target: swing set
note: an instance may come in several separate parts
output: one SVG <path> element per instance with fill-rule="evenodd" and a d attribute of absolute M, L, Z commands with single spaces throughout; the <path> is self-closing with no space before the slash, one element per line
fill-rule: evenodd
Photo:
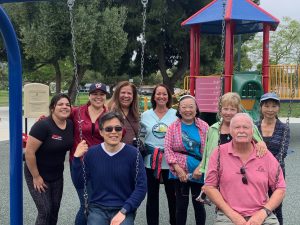
<path fill-rule="evenodd" d="M 0 28 L 5 44 L 7 50 L 9 73 L 9 99 L 10 149 L 10 225 L 23 225 L 23 204 L 22 181 L 22 71 L 20 51 L 16 34 L 8 16 L 0 6 Z M 231 28 L 234 26 L 228 22 L 227 7 L 232 6 L 232 0 L 215 0 L 200 11 L 203 11 L 216 3 L 221 11 L 218 27 L 221 28 L 221 52 L 220 61 L 222 65 L 219 79 L 220 87 L 218 99 L 219 101 L 223 93 L 223 83 L 225 83 L 225 92 L 230 91 L 230 75 L 232 71 L 233 57 L 226 46 L 232 46 L 233 34 Z M 192 26 L 191 31 L 191 36 L 190 69 L 191 73 L 190 80 L 190 91 L 193 95 L 197 93 L 195 90 L 195 80 L 199 74 L 200 56 L 200 27 Z M 69 9 L 72 39 L 72 48 L 75 82 L 77 93 L 79 93 L 79 83 L 77 71 L 76 36 L 74 29 L 74 13 L 73 8 L 76 0 L 67 0 L 67 4 Z M 141 37 L 141 67 L 140 71 L 141 81 L 140 85 L 143 85 L 144 69 L 144 57 L 146 41 L 145 35 L 146 27 L 146 16 L 148 0 L 141 0 L 143 8 L 142 16 L 143 18 L 143 23 Z M 47 0 L 0 0 L 0 4 L 3 3 L 29 2 L 45 1 Z M 289 118 L 291 114 L 291 105 L 295 90 L 296 77 L 295 76 L 292 94 L 292 98 L 290 102 L 286 129 L 289 125 Z M 197 17 L 199 13 L 197 13 L 183 23 L 190 22 Z M 84 197 L 87 208 L 87 201 L 88 197 L 85 185 Z M 268 57 L 264 57 L 265 64 L 268 65 Z M 284 132 L 284 143 L 286 139 L 287 131 Z M 281 154 L 281 161 L 283 154 L 283 145 L 282 143 Z M 80 136 L 82 140 L 82 131 L 80 126 Z M 264 69 L 266 75 L 268 70 Z M 85 170 L 85 166 L 83 163 L 83 170 Z M 85 183 L 86 183 L 86 178 L 84 174 Z M 270 27 L 265 29 L 269 31 Z M 242 0 L 248 2 L 250 0 Z"/>
<path fill-rule="evenodd" d="M 10 125 L 9 130 L 10 134 L 9 138 L 10 150 L 10 210 L 10 225 L 23 225 L 23 194 L 22 189 L 23 185 L 22 172 L 22 143 L 24 139 L 22 132 L 22 68 L 20 51 L 16 34 L 12 24 L 8 16 L 2 7 L 0 7 L 0 30 L 6 47 L 8 60 L 9 84 L 9 123 Z M 74 26 L 74 21 L 73 8 L 76 0 L 67 0 L 67 4 L 69 9 L 71 29 L 71 36 L 74 72 L 77 94 L 79 93 L 79 85 L 77 65 L 76 42 L 76 36 Z M 145 37 L 146 25 L 146 16 L 148 0 L 141 0 L 143 10 L 142 14 L 143 22 L 141 37 L 141 68 L 140 72 L 141 78 L 140 85 L 143 85 L 144 67 L 144 56 L 146 41 Z M 48 1 L 53 1 L 51 0 L 0 0 L 0 4 L 5 3 L 29 2 Z M 85 192 L 84 197 L 87 206 L 87 195 L 86 184 L 85 187 Z M 82 140 L 82 129 L 80 126 L 80 136 Z"/>

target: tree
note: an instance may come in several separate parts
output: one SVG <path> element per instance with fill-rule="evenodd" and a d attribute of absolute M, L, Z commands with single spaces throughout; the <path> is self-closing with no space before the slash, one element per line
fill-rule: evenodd
<path fill-rule="evenodd" d="M 73 102 L 77 91 L 76 84 L 76 80 L 80 83 L 85 73 L 89 69 L 95 69 L 104 72 L 116 70 L 119 62 L 118 60 L 123 54 L 127 41 L 127 35 L 123 30 L 124 22 L 126 18 L 126 7 L 110 7 L 102 8 L 103 1 L 95 0 L 88 1 L 78 0 L 75 4 L 73 11 L 74 17 L 74 26 L 76 43 L 75 50 L 77 54 L 76 62 L 78 70 L 77 77 L 73 76 L 69 88 L 69 94 Z M 69 15 L 66 1 L 61 0 L 51 2 L 14 4 L 8 6 L 11 13 L 17 24 L 24 54 L 29 62 L 31 70 L 35 70 L 45 65 L 52 64 L 56 72 L 56 77 L 61 77 L 60 66 L 59 62 L 66 59 L 72 62 L 74 56 L 71 47 L 71 39 Z M 61 84 L 61 79 L 57 79 L 57 86 Z M 28 6 L 33 6 L 34 10 Z M 98 60 L 102 60 L 100 64 Z"/>
<path fill-rule="evenodd" d="M 55 78 L 57 85 L 56 84 L 57 92 L 61 92 L 61 76 L 62 76 L 59 64 L 59 61 L 67 55 L 66 50 L 68 46 L 68 42 L 64 36 L 64 31 L 69 26 L 66 17 L 62 17 L 64 8 L 60 1 L 56 4 L 52 2 L 49 3 L 34 3 L 12 4 L 7 4 L 6 8 L 14 23 L 15 28 L 20 39 L 21 52 L 23 57 L 23 67 L 25 78 L 24 80 L 30 80 L 36 82 L 50 83 Z M 32 75 L 35 71 L 39 71 L 42 67 L 50 65 L 54 68 L 53 69 L 47 68 L 42 71 L 50 71 L 46 76 L 36 76 Z"/>
<path fill-rule="evenodd" d="M 270 39 L 270 62 L 273 64 L 294 64 L 300 61 L 300 22 L 292 19 L 288 17 L 284 17 L 281 24 L 280 24 L 275 32 L 271 32 Z M 247 45 L 249 47 L 248 54 L 253 64 L 257 64 L 261 63 L 262 57 L 262 33 L 256 35 L 254 39 L 248 42 Z"/>
<path fill-rule="evenodd" d="M 199 9 L 210 1 L 179 0 L 175 1 L 167 0 L 154 0 L 148 3 L 147 13 L 146 34 L 145 65 L 145 75 L 150 74 L 159 69 L 163 78 L 163 83 L 169 86 L 172 91 L 177 80 L 182 79 L 189 66 L 189 35 L 187 31 L 180 26 L 181 22 L 196 11 L 194 9 Z M 141 15 L 142 11 L 142 6 L 139 1 L 127 1 L 127 3 L 122 2 L 122 4 L 126 4 L 128 8 L 128 19 L 125 28 L 129 36 L 129 44 L 127 48 L 128 55 L 134 51 L 138 52 L 137 53 L 136 61 L 131 69 L 137 73 L 139 72 L 141 53 L 139 44 L 136 40 L 142 30 L 142 19 Z M 167 70 L 173 68 L 175 68 L 173 75 L 169 77 Z"/>
<path fill-rule="evenodd" d="M 189 67 L 189 30 L 180 26 L 183 21 L 208 4 L 211 0 L 202 1 L 184 0 L 153 0 L 148 3 L 147 11 L 146 34 L 145 66 L 145 75 L 153 73 L 160 69 L 163 79 L 163 83 L 167 84 L 172 91 L 176 82 L 182 79 Z M 126 56 L 122 64 L 124 69 L 128 69 L 129 73 L 139 74 L 141 53 L 140 45 L 136 40 L 140 35 L 142 28 L 142 6 L 140 2 L 135 0 L 127 1 L 117 1 L 121 4 L 125 4 L 128 8 L 128 17 L 125 28 L 129 36 L 129 43 L 127 47 Z M 201 74 L 210 74 L 218 72 L 215 68 L 220 64 L 220 36 L 214 35 L 203 35 L 201 38 L 201 50 L 200 54 L 201 60 Z M 135 50 L 137 54 L 136 60 L 130 64 L 125 60 L 130 60 L 130 56 Z M 172 75 L 168 75 L 167 71 L 172 69 Z M 126 68 L 125 65 L 132 65 Z"/>
<path fill-rule="evenodd" d="M 284 16 L 282 24 L 279 26 L 279 30 L 271 35 L 271 41 L 270 45 L 271 49 L 271 55 L 270 53 L 271 60 L 274 64 L 285 63 L 295 63 L 300 60 L 300 26 L 300 22 Z"/>

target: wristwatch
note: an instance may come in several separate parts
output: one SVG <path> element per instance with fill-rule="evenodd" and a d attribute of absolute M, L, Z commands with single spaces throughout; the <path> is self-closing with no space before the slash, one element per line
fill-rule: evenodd
<path fill-rule="evenodd" d="M 272 211 L 265 207 L 263 207 L 263 209 L 266 213 L 267 217 L 271 215 L 272 213 Z"/>
<path fill-rule="evenodd" d="M 127 214 L 127 210 L 124 208 L 123 207 L 120 211 L 120 214 L 121 212 L 124 216 L 125 215 Z"/>

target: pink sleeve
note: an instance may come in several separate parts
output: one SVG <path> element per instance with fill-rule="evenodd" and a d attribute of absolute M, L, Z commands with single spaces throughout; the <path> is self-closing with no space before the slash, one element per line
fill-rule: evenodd
<path fill-rule="evenodd" d="M 177 159 L 175 153 L 174 155 L 173 147 L 174 139 L 173 141 L 173 136 L 174 130 L 177 128 L 173 125 L 175 124 L 171 124 L 168 128 L 165 136 L 164 149 L 165 156 L 166 160 L 169 165 L 170 169 L 174 174 L 175 172 L 175 171 L 172 164 L 173 164 L 177 163 Z"/>
<path fill-rule="evenodd" d="M 217 169 L 218 153 L 218 149 L 214 150 L 209 160 L 207 173 L 206 176 L 205 181 L 205 185 L 210 186 L 212 186 L 217 187 L 218 183 L 218 173 Z M 219 172 L 220 174 L 220 171 Z"/>

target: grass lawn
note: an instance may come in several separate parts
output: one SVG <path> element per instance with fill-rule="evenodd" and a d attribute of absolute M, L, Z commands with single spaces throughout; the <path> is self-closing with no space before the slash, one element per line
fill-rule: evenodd
<path fill-rule="evenodd" d="M 296 101 L 298 102 L 293 102 L 291 106 L 292 110 L 291 117 L 295 117 L 300 118 L 300 102 Z M 2 91 L 1 89 L 0 94 L 0 107 L 3 106 L 8 106 L 9 102 L 8 101 L 8 91 Z M 288 113 L 289 103 L 287 102 L 282 102 L 281 104 L 280 113 L 280 117 L 286 117 Z M 85 104 L 88 100 L 88 93 L 79 93 L 79 98 L 76 100 L 75 105 L 80 104 Z"/>
<path fill-rule="evenodd" d="M 0 91 L 0 107 L 4 106 L 8 106 L 8 91 Z"/>

